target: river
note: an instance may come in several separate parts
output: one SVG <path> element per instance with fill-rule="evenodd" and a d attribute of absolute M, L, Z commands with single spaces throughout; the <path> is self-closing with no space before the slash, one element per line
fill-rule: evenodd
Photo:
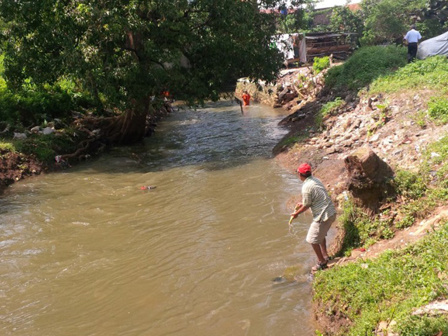
<path fill-rule="evenodd" d="M 10 187 L 0 201 L 0 334 L 22 336 L 138 336 L 142 335 L 231 336 L 305 336 L 315 334 L 311 319 L 311 285 L 306 275 L 315 260 L 310 247 L 304 240 L 310 216 L 298 217 L 292 234 L 288 232 L 288 199 L 300 191 L 300 179 L 278 165 L 270 153 L 273 147 L 287 131 L 276 125 L 286 111 L 256 105 L 246 108 L 243 115 L 238 106 L 222 101 L 197 110 L 179 110 L 160 123 L 154 136 L 140 146 L 116 149 L 100 158 L 82 163 L 68 170 L 26 180 Z M 293 266 L 297 271 L 296 281 L 276 283 L 271 280 Z M 141 186 L 156 186 L 150 190 L 141 190 Z"/>

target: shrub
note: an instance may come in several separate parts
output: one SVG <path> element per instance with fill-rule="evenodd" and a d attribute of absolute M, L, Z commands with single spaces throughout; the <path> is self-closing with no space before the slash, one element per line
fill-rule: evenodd
<path fill-rule="evenodd" d="M 357 91 L 370 84 L 374 80 L 379 77 L 406 65 L 406 49 L 402 47 L 389 46 L 385 47 L 381 46 L 375 46 L 371 47 L 364 47 L 355 52 L 343 65 L 330 68 L 325 78 L 326 86 L 331 89 L 340 90 L 352 90 Z"/>
<path fill-rule="evenodd" d="M 313 61 L 313 69 L 315 74 L 318 74 L 325 69 L 329 68 L 330 66 L 330 58 L 327 56 L 320 58 L 319 57 L 315 57 Z"/>

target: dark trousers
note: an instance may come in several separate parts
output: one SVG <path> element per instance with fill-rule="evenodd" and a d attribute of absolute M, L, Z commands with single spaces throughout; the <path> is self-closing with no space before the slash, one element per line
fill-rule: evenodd
<path fill-rule="evenodd" d="M 418 48 L 418 43 L 408 43 L 408 63 L 412 62 L 416 57 L 417 52 Z"/>

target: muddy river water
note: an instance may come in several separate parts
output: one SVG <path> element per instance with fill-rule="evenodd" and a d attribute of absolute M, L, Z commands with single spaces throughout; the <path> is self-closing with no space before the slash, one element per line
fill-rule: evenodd
<path fill-rule="evenodd" d="M 314 328 L 311 322 L 311 285 L 306 275 L 314 260 L 310 247 L 304 240 L 310 216 L 299 216 L 292 233 L 288 232 L 288 199 L 299 192 L 301 184 L 298 178 L 278 165 L 272 157 L 271 149 L 287 131 L 276 125 L 286 112 L 255 105 L 241 113 L 239 107 L 229 102 L 219 102 L 198 110 L 179 110 L 161 122 L 154 137 L 148 139 L 145 145 L 119 149 L 68 170 L 27 180 L 12 186 L 0 200 L 0 335 L 33 336 L 144 336 L 184 335 L 189 336 L 270 336 L 313 335 Z M 271 280 L 293 266 L 298 274 L 296 281 L 276 283 Z M 157 186 L 151 190 L 140 190 L 141 186 Z"/>

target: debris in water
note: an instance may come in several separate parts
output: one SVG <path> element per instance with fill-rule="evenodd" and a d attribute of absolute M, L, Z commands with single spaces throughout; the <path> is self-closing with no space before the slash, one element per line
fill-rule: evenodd
<path fill-rule="evenodd" d="M 149 190 L 156 189 L 156 186 L 141 186 L 141 188 L 139 189 L 144 190 Z"/>

